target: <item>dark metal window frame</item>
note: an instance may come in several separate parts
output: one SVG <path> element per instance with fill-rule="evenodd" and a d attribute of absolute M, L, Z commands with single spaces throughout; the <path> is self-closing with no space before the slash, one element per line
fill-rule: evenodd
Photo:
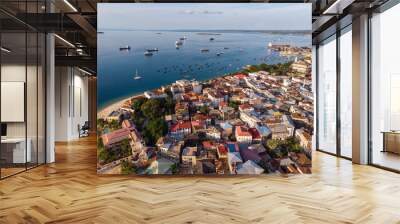
<path fill-rule="evenodd" d="M 395 169 L 382 165 L 373 163 L 373 152 L 372 129 L 372 95 L 373 91 L 372 86 L 372 46 L 372 21 L 374 13 L 383 13 L 387 10 L 395 6 L 400 3 L 400 0 L 390 0 L 375 9 L 368 11 L 368 16 L 367 44 L 368 48 L 367 59 L 367 67 L 368 65 L 367 73 L 368 91 L 367 89 L 368 94 L 367 98 L 367 108 L 368 106 L 367 115 L 368 122 L 367 129 L 368 135 L 367 139 L 368 143 L 368 165 L 379 168 L 385 170 L 397 173 L 400 173 L 400 170 Z"/>
<path fill-rule="evenodd" d="M 351 32 L 351 30 L 344 32 L 347 28 L 353 24 L 351 23 L 343 27 L 339 27 L 339 26 L 335 24 L 336 28 L 336 32 L 319 41 L 319 42 L 316 46 L 316 59 L 315 57 L 316 63 L 316 72 L 315 70 L 316 78 L 316 97 L 315 101 L 316 109 L 316 125 L 315 123 L 316 129 L 316 150 L 324 153 L 346 159 L 348 160 L 352 160 L 352 158 L 342 155 L 341 150 L 341 128 L 340 105 L 341 101 L 340 92 L 341 71 L 340 60 L 341 60 L 340 55 L 340 39 L 343 34 L 347 32 Z M 336 41 L 336 62 L 335 60 L 336 66 L 336 153 L 329 152 L 323 149 L 319 148 L 319 103 L 318 105 L 319 99 L 319 87 L 320 83 L 319 74 L 319 64 L 320 60 L 319 53 L 319 45 L 324 42 L 333 37 L 332 36 L 336 37 L 330 41 Z"/>
<path fill-rule="evenodd" d="M 47 33 L 42 32 L 32 27 L 25 23 L 25 28 L 22 32 L 25 36 L 25 81 L 24 94 L 25 98 L 24 103 L 25 135 L 25 169 L 11 174 L 3 177 L 2 170 L 3 169 L 0 165 L 0 180 L 2 180 L 27 171 L 38 167 L 47 163 Z M 27 149 L 28 145 L 27 138 L 28 140 L 27 107 L 27 100 L 28 62 L 28 34 L 30 33 L 36 34 L 36 101 L 36 143 L 36 162 L 28 164 L 32 166 L 28 166 L 27 157 Z M 44 60 L 42 72 L 42 81 L 44 85 L 43 100 L 43 110 L 44 116 L 40 117 L 44 123 L 43 138 L 44 143 L 42 151 L 44 152 L 43 158 L 43 162 L 39 164 L 39 96 L 39 68 L 38 70 L 39 62 L 39 34 L 43 34 L 42 44 L 44 44 L 44 50 L 41 51 L 43 60 Z M 0 52 L 0 69 L 2 66 L 2 57 Z M 1 37 L 4 32 L 0 31 L 0 46 L 2 41 Z M 39 10 L 38 1 L 36 1 L 37 5 L 36 6 L 37 11 Z M 1 147 L 1 143 L 0 146 L 0 157 L 2 152 Z M 27 6 L 25 3 L 25 11 L 27 11 Z M 0 70 L 0 83 L 1 81 L 1 68 Z M 1 114 L 0 117 L 0 123 L 2 123 L 1 120 Z M 0 112 L 1 110 L 1 104 L 0 106 Z M 47 12 L 47 6 L 46 9 Z M 0 95 L 1 98 L 1 92 Z"/>
<path fill-rule="evenodd" d="M 400 0 L 390 0 L 385 3 L 377 8 L 372 9 L 367 11 L 368 15 L 367 46 L 368 46 L 367 61 L 367 76 L 368 88 L 367 93 L 368 91 L 367 100 L 368 106 L 367 112 L 368 122 L 367 126 L 368 130 L 368 139 L 367 137 L 368 145 L 368 165 L 396 173 L 400 173 L 400 170 L 398 170 L 373 163 L 372 124 L 372 92 L 373 92 L 371 83 L 372 81 L 372 36 L 371 21 L 373 17 L 373 13 L 382 13 L 396 5 L 400 3 Z M 316 45 L 316 81 L 316 97 L 315 101 L 316 109 L 316 129 L 316 150 L 327 154 L 346 159 L 351 160 L 351 158 L 341 155 L 340 140 L 340 133 L 341 129 L 340 124 L 340 113 L 337 113 L 337 120 L 336 118 L 337 126 L 337 138 L 338 138 L 336 142 L 337 146 L 336 153 L 331 153 L 319 148 L 319 127 L 318 129 L 319 121 L 318 115 L 319 109 L 318 101 L 319 95 L 319 53 L 319 44 L 328 39 L 332 36 L 336 34 L 336 38 L 337 49 L 339 44 L 340 47 L 340 38 L 341 34 L 340 31 L 346 29 L 350 24 L 340 29 L 338 27 L 336 33 L 332 34 L 319 41 Z M 337 77 L 339 77 L 336 81 L 336 85 L 340 85 L 340 64 L 338 67 L 340 60 L 340 51 L 337 50 L 337 70 Z M 336 112 L 340 111 L 340 108 L 338 111 L 338 106 L 340 107 L 340 92 L 336 92 L 337 101 L 337 105 Z M 337 90 L 340 91 L 340 87 L 337 86 Z"/>

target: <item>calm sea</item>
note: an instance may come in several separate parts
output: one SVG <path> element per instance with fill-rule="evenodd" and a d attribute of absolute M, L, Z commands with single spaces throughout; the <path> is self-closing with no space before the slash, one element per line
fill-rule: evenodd
<path fill-rule="evenodd" d="M 265 63 L 272 64 L 285 62 L 291 60 L 267 49 L 268 43 L 286 43 L 297 46 L 304 46 L 311 47 L 311 35 L 287 34 L 243 32 L 217 32 L 221 35 L 205 35 L 201 32 L 153 31 L 106 31 L 98 36 L 98 108 L 101 109 L 114 102 L 133 95 L 171 83 L 179 79 L 189 79 L 204 80 L 234 72 L 249 64 L 256 64 Z M 175 41 L 184 36 L 188 38 L 178 50 L 175 46 Z M 144 50 L 158 48 L 159 52 L 154 52 L 153 56 L 144 56 Z M 120 51 L 119 47 L 128 45 L 132 47 L 130 51 Z M 134 81 L 136 70 L 142 78 Z M 200 49 L 209 48 L 209 52 L 202 53 Z M 216 53 L 223 53 L 219 57 Z M 211 42 L 210 38 L 215 38 Z"/>

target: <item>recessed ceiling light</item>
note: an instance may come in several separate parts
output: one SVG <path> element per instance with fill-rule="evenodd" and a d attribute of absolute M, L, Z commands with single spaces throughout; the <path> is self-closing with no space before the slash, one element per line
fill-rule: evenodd
<path fill-rule="evenodd" d="M 11 51 L 10 49 L 3 47 L 1 47 L 1 51 L 8 53 L 12 52 Z"/>
<path fill-rule="evenodd" d="M 85 74 L 89 75 L 90 76 L 94 75 L 93 74 L 83 69 L 78 67 L 78 70 L 84 73 Z"/>
<path fill-rule="evenodd" d="M 55 38 L 56 37 L 63 42 L 73 48 L 77 47 L 70 42 L 65 39 L 57 34 L 54 34 Z"/>
<path fill-rule="evenodd" d="M 64 0 L 64 3 L 68 5 L 74 12 L 78 12 L 78 11 L 68 0 Z"/>

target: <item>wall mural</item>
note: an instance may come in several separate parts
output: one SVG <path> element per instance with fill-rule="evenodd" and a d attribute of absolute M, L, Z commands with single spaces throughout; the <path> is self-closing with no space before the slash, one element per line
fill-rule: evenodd
<path fill-rule="evenodd" d="M 311 146 L 313 130 L 313 98 L 311 74 L 311 4 L 279 4 L 257 3 L 231 4 L 206 4 L 200 3 L 158 4 L 154 3 L 136 4 L 103 3 L 98 5 L 98 118 L 97 122 L 98 142 L 98 161 L 97 170 L 98 174 L 175 175 L 189 175 L 296 174 L 311 173 Z"/>

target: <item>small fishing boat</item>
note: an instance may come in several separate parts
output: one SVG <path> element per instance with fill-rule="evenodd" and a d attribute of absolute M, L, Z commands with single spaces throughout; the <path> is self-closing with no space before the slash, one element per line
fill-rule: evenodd
<path fill-rule="evenodd" d="M 178 39 L 175 43 L 176 47 L 177 46 L 183 45 L 183 41 L 179 40 Z"/>
<path fill-rule="evenodd" d="M 145 56 L 152 56 L 154 54 L 152 52 L 146 51 L 144 53 Z"/>
<path fill-rule="evenodd" d="M 214 41 L 214 38 L 210 37 L 212 38 L 209 38 L 210 41 Z"/>
<path fill-rule="evenodd" d="M 203 48 L 204 49 L 200 49 L 200 50 L 202 53 L 207 52 L 209 52 L 209 49 Z"/>
<path fill-rule="evenodd" d="M 120 51 L 129 51 L 131 49 L 129 45 L 126 46 L 122 47 L 119 48 Z"/>
<path fill-rule="evenodd" d="M 155 48 L 151 49 L 146 49 L 147 52 L 157 52 L 160 50 L 158 48 Z"/>

